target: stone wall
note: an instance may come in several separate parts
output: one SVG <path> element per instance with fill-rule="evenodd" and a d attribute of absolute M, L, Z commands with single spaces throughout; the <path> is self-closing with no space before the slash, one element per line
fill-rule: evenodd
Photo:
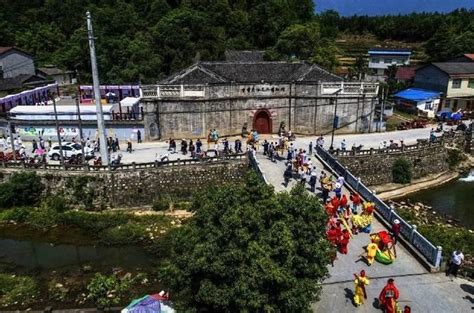
<path fill-rule="evenodd" d="M 350 170 L 353 175 L 360 178 L 365 185 L 370 186 L 384 184 L 392 182 L 392 166 L 396 159 L 403 157 L 409 160 L 412 166 L 413 179 L 420 178 L 429 174 L 440 173 L 448 170 L 449 166 L 447 162 L 447 149 L 441 144 L 434 145 L 420 145 L 419 148 L 406 151 L 390 152 L 386 152 L 378 150 L 373 150 L 364 154 L 340 156 L 335 155 L 339 162 Z"/>
<path fill-rule="evenodd" d="M 52 171 L 36 170 L 42 178 L 45 187 L 44 196 L 51 195 L 63 192 L 74 203 L 88 207 L 100 208 L 115 207 L 135 207 L 143 205 L 150 205 L 161 195 L 170 195 L 181 199 L 189 199 L 195 191 L 201 190 L 211 185 L 221 185 L 225 183 L 242 181 L 248 168 L 248 159 L 244 157 L 240 159 L 235 159 L 185 165 L 166 166 L 154 168 L 105 172 L 59 171 Z M 19 170 L 0 170 L 2 181 L 8 180 L 10 175 Z"/>
<path fill-rule="evenodd" d="M 376 95 L 366 95 L 360 94 L 335 96 L 331 95 L 321 95 L 319 91 L 320 86 L 316 84 L 229 84 L 210 86 L 206 87 L 206 96 L 202 98 L 143 98 L 145 131 L 145 138 L 151 140 L 174 138 L 201 138 L 206 137 L 210 129 L 217 129 L 222 136 L 235 135 L 241 134 L 242 128 L 246 123 L 248 130 L 252 129 L 256 113 L 264 109 L 270 116 L 272 133 L 277 133 L 281 122 L 285 122 L 287 130 L 291 129 L 294 133 L 312 135 L 330 132 L 332 128 L 334 114 L 337 102 L 337 115 L 339 119 L 339 132 L 369 132 L 372 124 Z"/>

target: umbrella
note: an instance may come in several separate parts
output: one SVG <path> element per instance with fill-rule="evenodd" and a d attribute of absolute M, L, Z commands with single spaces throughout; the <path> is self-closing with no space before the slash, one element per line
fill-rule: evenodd
<path fill-rule="evenodd" d="M 121 313 L 174 313 L 175 311 L 170 307 L 162 303 L 162 300 L 166 299 L 158 295 L 148 295 L 141 298 L 133 300 L 126 308 L 121 311 Z"/>

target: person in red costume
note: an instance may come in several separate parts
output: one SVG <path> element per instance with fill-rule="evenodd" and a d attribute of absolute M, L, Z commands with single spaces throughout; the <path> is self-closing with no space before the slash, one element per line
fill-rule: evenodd
<path fill-rule="evenodd" d="M 338 239 L 340 235 L 340 229 L 339 229 L 334 225 L 332 225 L 330 229 L 327 232 L 327 238 L 332 244 L 336 246 L 338 241 Z"/>
<path fill-rule="evenodd" d="M 340 199 L 339 208 L 338 208 L 341 213 L 346 207 L 348 202 L 348 200 L 345 194 L 343 194 Z"/>
<path fill-rule="evenodd" d="M 331 203 L 335 211 L 338 210 L 338 209 L 340 205 L 340 200 L 335 196 L 334 195 L 331 199 Z"/>
<path fill-rule="evenodd" d="M 396 313 L 396 301 L 399 297 L 399 291 L 395 285 L 394 283 L 394 279 L 389 279 L 386 286 L 383 288 L 379 296 L 379 301 L 385 313 Z"/>
<path fill-rule="evenodd" d="M 339 249 L 340 253 L 345 254 L 349 253 L 348 252 L 348 248 L 347 247 L 350 240 L 350 235 L 347 229 L 342 230 L 342 234 L 339 241 Z"/>
<path fill-rule="evenodd" d="M 350 199 L 352 202 L 352 213 L 354 214 L 358 214 L 358 209 L 361 203 L 362 202 L 360 197 L 358 193 L 351 193 L 350 198 Z"/>

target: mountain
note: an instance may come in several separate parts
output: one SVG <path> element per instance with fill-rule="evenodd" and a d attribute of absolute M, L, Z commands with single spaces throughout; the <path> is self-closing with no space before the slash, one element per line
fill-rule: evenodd
<path fill-rule="evenodd" d="M 474 9 L 474 0 L 315 0 L 316 8 L 317 12 L 321 12 L 327 10 L 335 10 L 341 15 L 345 16 L 358 15 L 387 15 L 408 14 L 414 12 L 449 12 L 459 8 L 463 8 Z"/>

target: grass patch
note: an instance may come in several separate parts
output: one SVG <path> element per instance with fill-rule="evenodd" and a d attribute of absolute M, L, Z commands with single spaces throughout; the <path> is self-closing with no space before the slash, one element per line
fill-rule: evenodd
<path fill-rule="evenodd" d="M 30 277 L 12 275 L 0 273 L 0 305 L 3 306 L 19 305 L 23 306 L 35 302 L 35 299 L 38 293 L 38 287 L 36 281 Z"/>

